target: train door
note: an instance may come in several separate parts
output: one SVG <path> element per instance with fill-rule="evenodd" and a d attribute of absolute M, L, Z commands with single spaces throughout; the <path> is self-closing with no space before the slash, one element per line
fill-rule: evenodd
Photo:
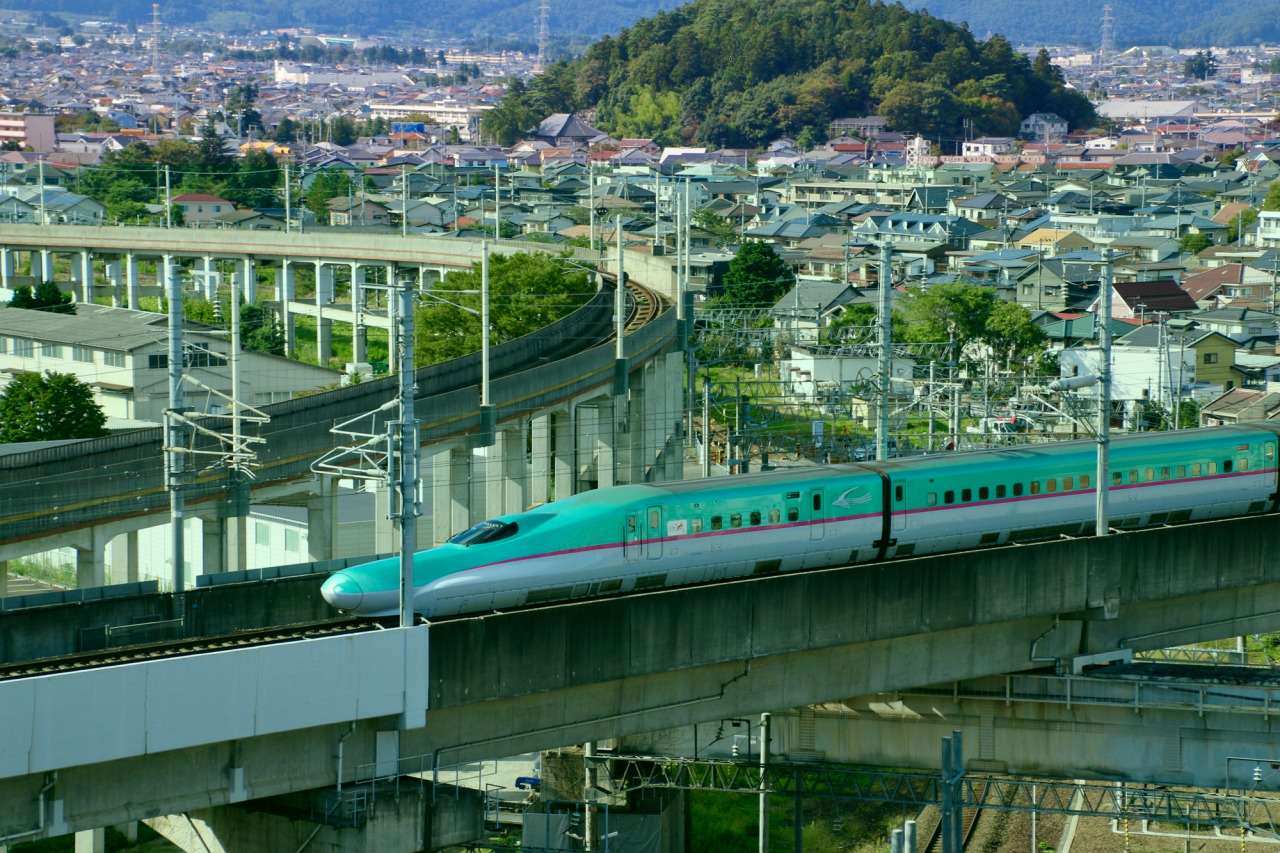
<path fill-rule="evenodd" d="M 821 489 L 810 490 L 811 515 L 810 522 L 810 534 L 812 540 L 820 540 L 824 538 L 825 532 L 825 513 L 823 505 L 823 494 Z"/>
<path fill-rule="evenodd" d="M 660 507 L 650 507 L 647 511 L 648 522 L 647 541 L 647 559 L 657 559 L 662 556 L 663 542 L 663 533 L 661 529 L 662 519 L 662 511 Z"/>
<path fill-rule="evenodd" d="M 637 560 L 640 555 L 643 540 L 640 531 L 641 520 L 638 513 L 627 513 L 624 525 L 623 538 L 623 550 L 624 560 L 631 562 Z"/>
<path fill-rule="evenodd" d="M 907 520 L 905 512 L 905 484 L 901 481 L 893 483 L 891 502 L 886 511 L 891 513 L 893 531 L 904 531 L 907 526 Z"/>

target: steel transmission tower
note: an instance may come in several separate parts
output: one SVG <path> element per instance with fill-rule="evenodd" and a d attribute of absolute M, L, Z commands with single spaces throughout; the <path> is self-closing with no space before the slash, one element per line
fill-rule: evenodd
<path fill-rule="evenodd" d="M 541 0 L 539 11 L 538 50 L 536 61 L 536 70 L 540 72 L 545 69 L 548 61 L 549 33 L 549 0 Z"/>
<path fill-rule="evenodd" d="M 1111 5 L 1104 5 L 1101 20 L 1101 36 L 1099 54 L 1099 66 L 1105 65 L 1109 57 L 1114 54 L 1114 22 Z"/>
<path fill-rule="evenodd" d="M 160 7 L 158 3 L 153 3 L 152 36 L 152 40 L 150 53 L 151 63 L 151 68 L 154 72 L 158 67 L 159 42 L 160 32 Z"/>

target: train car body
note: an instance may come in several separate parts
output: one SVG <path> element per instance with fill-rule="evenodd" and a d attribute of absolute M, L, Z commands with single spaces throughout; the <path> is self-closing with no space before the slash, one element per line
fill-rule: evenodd
<path fill-rule="evenodd" d="M 1079 441 L 968 453 L 953 453 L 722 478 L 608 488 L 580 494 L 526 512 L 484 521 L 442 545 L 414 555 L 415 610 L 427 618 L 816 568 L 1093 533 L 1096 495 L 1096 444 Z M 1112 527 L 1123 529 L 1273 511 L 1277 506 L 1277 426 L 1255 425 L 1120 436 L 1111 443 L 1108 490 Z M 386 615 L 398 612 L 399 560 L 393 558 L 338 571 L 325 582 L 322 594 L 336 608 L 362 615 Z"/>

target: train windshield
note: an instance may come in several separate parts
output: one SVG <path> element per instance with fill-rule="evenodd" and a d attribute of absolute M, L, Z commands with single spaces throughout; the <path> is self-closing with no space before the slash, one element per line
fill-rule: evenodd
<path fill-rule="evenodd" d="M 488 520 L 478 524 L 448 540 L 452 544 L 471 546 L 496 541 L 510 537 L 518 531 L 517 523 Z"/>

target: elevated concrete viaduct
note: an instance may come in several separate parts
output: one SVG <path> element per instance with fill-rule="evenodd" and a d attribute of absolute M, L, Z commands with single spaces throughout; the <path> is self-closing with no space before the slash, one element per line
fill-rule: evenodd
<path fill-rule="evenodd" d="M 4 802 L 0 835 L 33 830 L 49 834 L 320 788 L 466 760 L 651 731 L 970 678 L 1042 668 L 1080 656 L 1139 650 L 1273 629 L 1280 620 L 1279 524 L 1257 517 L 741 581 L 449 621 L 431 625 L 0 682 L 0 802 Z"/>

